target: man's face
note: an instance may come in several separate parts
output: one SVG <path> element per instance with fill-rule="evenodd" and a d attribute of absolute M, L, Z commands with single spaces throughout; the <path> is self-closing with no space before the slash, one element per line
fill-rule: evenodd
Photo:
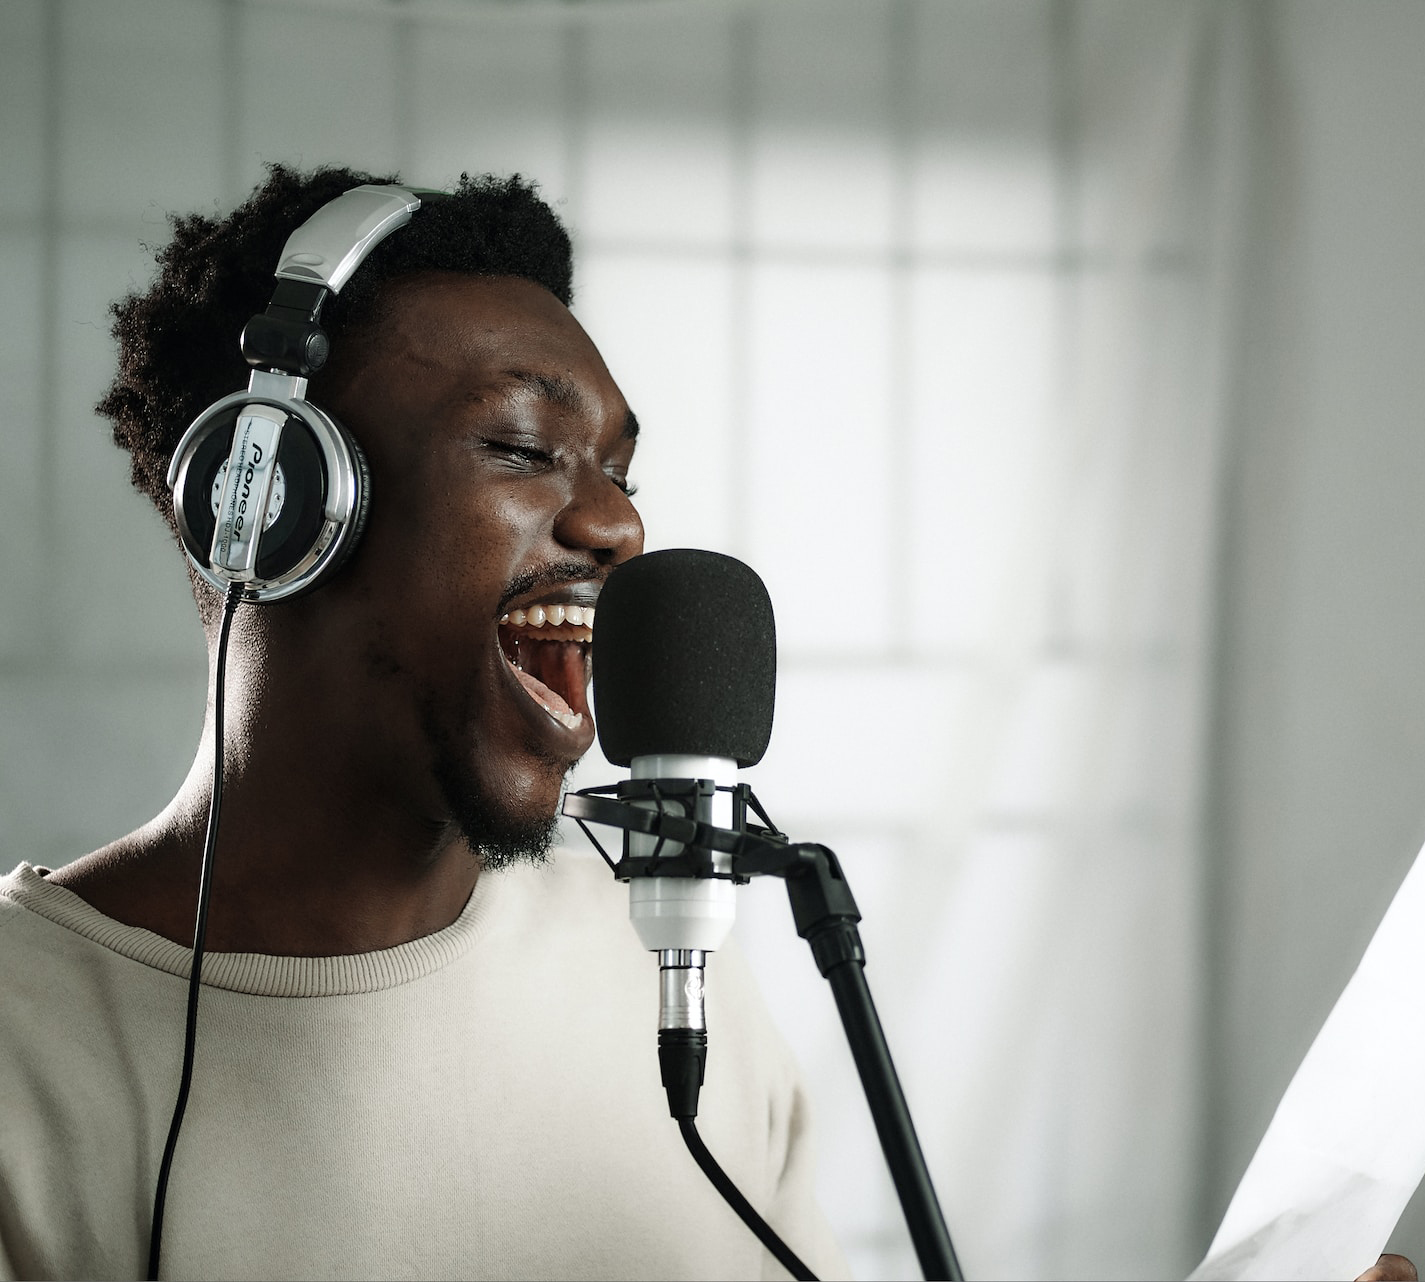
<path fill-rule="evenodd" d="M 609 570 L 642 550 L 642 524 L 625 491 L 637 424 L 593 344 L 566 308 L 546 290 L 525 280 L 437 273 L 401 282 L 389 291 L 382 321 L 352 343 L 321 392 L 369 456 L 372 475 L 370 525 L 350 567 L 310 600 L 309 616 L 349 680 L 354 753 L 376 788 L 437 833 L 455 826 L 493 863 L 539 852 L 551 831 L 563 777 L 594 740 L 586 696 L 590 613 Z"/>

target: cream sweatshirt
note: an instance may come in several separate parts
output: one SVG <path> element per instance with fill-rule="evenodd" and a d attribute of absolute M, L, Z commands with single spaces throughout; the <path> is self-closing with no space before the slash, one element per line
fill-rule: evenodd
<path fill-rule="evenodd" d="M 627 924 L 626 894 L 596 857 L 561 851 L 550 865 L 483 874 L 459 919 L 443 931 L 385 951 L 324 959 L 217 953 L 205 957 L 193 1088 L 169 1186 L 162 1259 L 167 1278 L 750 1278 L 786 1276 L 703 1178 L 668 1115 L 656 1063 L 657 969 Z M 24 863 L 0 881 L 0 1277 L 142 1278 L 155 1180 L 179 1079 L 189 951 L 157 935 L 113 921 Z M 821 1276 L 845 1276 L 846 1265 L 814 1203 L 806 1105 L 790 1054 L 771 1023 L 744 962 L 732 948 L 708 959 L 709 1060 L 698 1125 L 711 1150 L 756 1208 Z"/>

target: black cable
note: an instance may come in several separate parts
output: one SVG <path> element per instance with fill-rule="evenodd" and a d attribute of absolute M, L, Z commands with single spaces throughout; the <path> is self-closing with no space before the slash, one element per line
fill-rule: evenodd
<path fill-rule="evenodd" d="M 745 1224 L 793 1277 L 800 1282 L 817 1282 L 816 1276 L 761 1217 L 723 1171 L 704 1144 L 691 1117 L 678 1117 L 677 1121 L 681 1132 L 691 1154 L 708 1179 Z"/>
<path fill-rule="evenodd" d="M 226 655 L 233 614 L 242 595 L 241 585 L 233 583 L 225 596 L 215 664 L 214 767 L 205 845 L 201 866 L 192 960 L 188 987 L 185 1038 L 180 1084 L 157 1181 L 152 1219 L 147 1276 L 150 1282 L 158 1282 L 163 1218 L 170 1172 L 190 1090 L 195 1056 L 197 1013 L 201 982 L 201 971 L 222 792 L 224 731 L 223 722 Z"/>

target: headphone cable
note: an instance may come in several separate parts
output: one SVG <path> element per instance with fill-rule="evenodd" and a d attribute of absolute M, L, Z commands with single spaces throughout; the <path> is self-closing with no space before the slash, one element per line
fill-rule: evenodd
<path fill-rule="evenodd" d="M 163 1219 L 170 1172 L 188 1100 L 195 1058 L 197 1015 L 206 930 L 223 783 L 225 672 L 229 635 L 235 609 L 243 594 L 242 584 L 233 582 L 225 595 L 217 649 L 214 684 L 214 768 L 206 835 L 201 867 L 197 909 L 188 990 L 184 1049 L 180 1083 L 159 1172 L 154 1198 L 147 1276 L 150 1282 L 158 1282 Z"/>

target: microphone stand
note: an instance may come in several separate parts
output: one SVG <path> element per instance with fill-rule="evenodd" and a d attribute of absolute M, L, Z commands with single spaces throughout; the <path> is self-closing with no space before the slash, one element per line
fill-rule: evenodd
<path fill-rule="evenodd" d="M 785 881 L 797 933 L 808 942 L 821 975 L 829 982 L 924 1278 L 959 1282 L 963 1277 L 864 973 L 865 955 L 857 927 L 861 917 L 834 852 L 823 845 L 793 844 L 774 827 L 745 783 L 733 787 L 736 830 L 720 829 L 690 818 L 696 798 L 714 791 L 712 780 L 634 781 L 588 790 L 566 796 L 562 812 L 576 819 L 620 880 L 651 876 L 729 877 L 742 883 L 757 875 L 779 876 Z M 624 830 L 624 857 L 616 864 L 584 825 L 586 820 Z M 654 856 L 630 856 L 627 850 L 630 831 L 658 837 Z M 713 852 L 732 855 L 730 874 L 713 867 Z M 749 804 L 767 827 L 748 828 L 745 812 Z M 661 855 L 665 843 L 682 848 L 677 854 Z M 617 791 L 619 801 L 597 794 Z M 627 803 L 629 797 L 639 798 L 641 806 Z"/>

